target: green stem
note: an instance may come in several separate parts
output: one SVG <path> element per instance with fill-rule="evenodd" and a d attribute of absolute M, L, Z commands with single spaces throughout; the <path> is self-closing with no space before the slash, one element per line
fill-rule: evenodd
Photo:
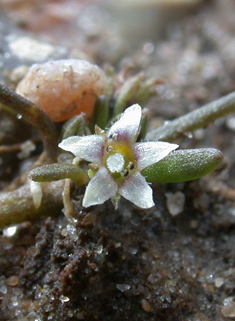
<path fill-rule="evenodd" d="M 205 127 L 215 120 L 228 114 L 235 111 L 235 91 L 229 94 L 198 109 L 167 123 L 149 132 L 146 136 L 145 140 L 156 141 L 156 140 L 167 141 L 172 141 L 174 138 L 183 134 L 186 132 L 190 132 L 199 128 Z"/>
<path fill-rule="evenodd" d="M 57 149 L 58 137 L 54 123 L 51 120 L 45 113 L 45 112 L 36 105 L 23 97 L 19 95 L 4 85 L 0 84 L 0 102 L 3 108 L 14 110 L 17 114 L 21 114 L 26 120 L 38 129 L 42 137 L 47 157 L 48 162 L 56 162 L 57 156 Z"/>

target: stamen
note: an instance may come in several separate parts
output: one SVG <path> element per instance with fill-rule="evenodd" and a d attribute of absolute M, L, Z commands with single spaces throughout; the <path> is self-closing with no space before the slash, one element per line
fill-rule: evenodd
<path fill-rule="evenodd" d="M 110 139 L 117 140 L 118 134 L 116 133 L 112 133 L 114 134 L 110 134 L 108 138 Z"/>
<path fill-rule="evenodd" d="M 124 177 L 128 176 L 129 172 L 126 168 L 123 172 L 123 175 Z"/>
<path fill-rule="evenodd" d="M 122 154 L 119 153 L 115 153 L 108 158 L 106 163 L 108 168 L 111 173 L 119 172 L 119 173 L 124 169 L 125 161 L 125 160 Z"/>
<path fill-rule="evenodd" d="M 112 152 L 113 148 L 112 146 L 107 146 L 106 151 L 108 153 Z"/>
<path fill-rule="evenodd" d="M 133 162 L 129 162 L 128 166 L 127 167 L 131 170 L 135 169 L 133 168 L 135 167 Z"/>

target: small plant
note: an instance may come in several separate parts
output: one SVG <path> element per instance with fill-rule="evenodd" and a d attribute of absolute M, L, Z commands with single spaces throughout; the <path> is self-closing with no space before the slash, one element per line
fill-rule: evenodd
<path fill-rule="evenodd" d="M 141 208 L 149 208 L 153 206 L 152 190 L 148 183 L 182 182 L 202 177 L 217 168 L 223 160 L 222 152 L 212 148 L 181 150 L 175 150 L 179 146 L 171 142 L 174 138 L 187 132 L 206 126 L 211 122 L 235 110 L 235 92 L 201 108 L 146 133 L 147 121 L 145 114 L 139 105 L 135 104 L 127 108 L 129 101 L 138 102 L 144 97 L 149 97 L 152 85 L 157 81 L 143 81 L 143 75 L 129 79 L 126 84 L 122 86 L 115 98 L 114 111 L 110 114 L 110 102 L 113 98 L 112 77 L 107 83 L 106 94 L 101 96 L 97 102 L 89 129 L 83 114 L 73 117 L 62 128 L 59 136 L 53 123 L 43 111 L 34 104 L 4 86 L 0 84 L 0 102 L 4 108 L 11 109 L 20 114 L 33 125 L 37 127 L 43 138 L 46 158 L 41 157 L 29 174 L 31 185 L 27 179 L 24 184 L 13 191 L 0 194 L 0 227 L 18 223 L 22 221 L 51 213 L 52 209 L 61 208 L 64 202 L 65 213 L 70 219 L 74 216 L 73 208 L 70 198 L 70 188 L 75 187 L 86 186 L 82 204 L 85 207 L 101 204 L 110 198 L 117 209 L 121 195 Z M 90 133 L 94 124 L 95 134 Z"/>
<path fill-rule="evenodd" d="M 82 204 L 85 208 L 94 205 L 101 204 L 110 198 L 117 209 L 117 205 L 121 195 L 132 202 L 140 208 L 149 208 L 153 206 L 152 190 L 140 172 L 149 166 L 158 162 L 169 154 L 172 150 L 176 149 L 179 145 L 162 142 L 145 142 L 135 143 L 140 131 L 141 111 L 141 107 L 135 104 L 125 110 L 122 116 L 112 125 L 110 129 L 106 132 L 96 127 L 96 134 L 85 136 L 72 136 L 62 141 L 58 146 L 62 149 L 73 153 L 74 155 L 91 163 L 89 172 L 90 181 L 86 189 Z"/>

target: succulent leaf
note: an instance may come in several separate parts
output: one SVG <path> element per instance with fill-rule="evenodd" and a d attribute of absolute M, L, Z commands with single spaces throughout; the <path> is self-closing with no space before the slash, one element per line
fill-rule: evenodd
<path fill-rule="evenodd" d="M 223 159 L 223 155 L 219 150 L 211 148 L 204 148 L 202 149 L 193 149 L 173 151 L 167 156 L 159 162 L 145 168 L 141 173 L 145 177 L 148 182 L 157 183 L 170 183 L 182 182 L 196 179 L 204 176 L 208 174 L 217 168 L 221 163 Z"/>

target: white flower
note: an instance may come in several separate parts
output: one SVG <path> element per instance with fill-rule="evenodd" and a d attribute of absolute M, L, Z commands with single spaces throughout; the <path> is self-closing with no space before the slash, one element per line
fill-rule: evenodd
<path fill-rule="evenodd" d="M 158 162 L 168 155 L 171 151 L 176 149 L 178 145 L 165 142 L 144 142 L 138 143 L 136 140 L 140 130 L 141 115 L 142 111 L 140 106 L 135 104 L 125 110 L 120 119 L 115 122 L 108 131 L 97 134 L 85 136 L 72 136 L 62 141 L 59 145 L 59 147 L 74 154 L 74 155 L 94 164 L 91 168 L 95 168 L 96 172 L 87 186 L 83 201 L 83 206 L 88 207 L 92 205 L 101 204 L 110 198 L 116 206 L 119 199 L 120 195 L 132 202 L 140 208 L 149 208 L 154 206 L 152 190 L 141 173 L 144 168 Z"/>

